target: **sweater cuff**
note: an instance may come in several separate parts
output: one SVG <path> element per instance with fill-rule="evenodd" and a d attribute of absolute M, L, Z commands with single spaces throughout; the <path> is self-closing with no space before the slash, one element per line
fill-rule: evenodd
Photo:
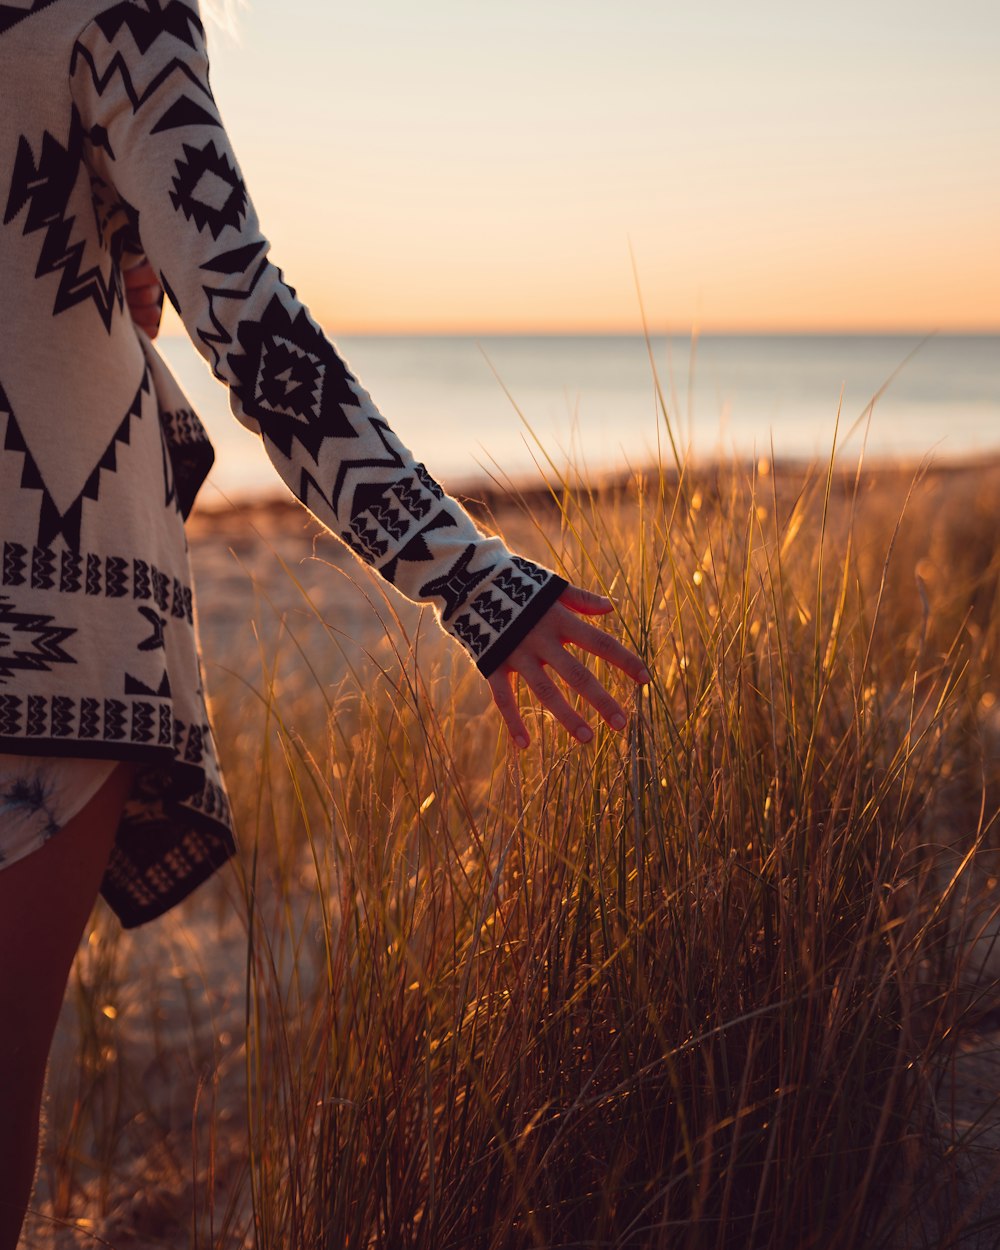
<path fill-rule="evenodd" d="M 569 584 L 565 579 L 552 573 L 547 582 L 539 588 L 534 596 L 507 628 L 477 660 L 477 667 L 484 677 L 488 677 L 498 668 L 560 596 Z"/>

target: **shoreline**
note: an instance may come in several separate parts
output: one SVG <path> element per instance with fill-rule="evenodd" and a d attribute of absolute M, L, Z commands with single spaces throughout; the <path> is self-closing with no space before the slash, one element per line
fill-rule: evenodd
<path fill-rule="evenodd" d="M 478 519 L 512 510 L 556 508 L 556 497 L 564 490 L 563 484 L 533 474 L 502 485 L 484 476 L 449 483 L 446 490 Z M 874 455 L 865 458 L 860 477 L 871 486 L 890 483 L 898 487 L 902 482 L 954 480 L 964 475 L 1000 473 L 1000 451 L 981 457 L 966 455 L 928 459 L 892 459 Z M 220 502 L 197 502 L 187 522 L 188 531 L 198 538 L 224 519 L 248 518 L 274 526 L 297 515 L 311 518 L 311 514 L 287 489 L 276 490 Z M 747 457 L 731 461 L 713 460 L 685 465 L 685 477 L 695 481 L 734 476 L 782 479 L 787 483 L 827 474 L 827 463 L 810 458 L 780 457 L 774 461 L 760 456 L 755 462 Z M 681 475 L 675 467 L 667 466 L 626 471 L 610 469 L 606 474 L 570 482 L 571 493 L 613 497 L 644 490 L 661 481 L 670 488 L 677 488 Z M 852 489 L 858 474 L 857 460 L 850 464 L 833 464 L 833 487 L 840 493 Z"/>

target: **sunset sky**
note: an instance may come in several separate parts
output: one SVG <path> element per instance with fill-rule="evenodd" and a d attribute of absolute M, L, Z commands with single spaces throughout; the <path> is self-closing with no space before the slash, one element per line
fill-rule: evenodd
<path fill-rule="evenodd" d="M 997 329 L 1000 320 L 1000 4 L 844 0 L 836 5 L 573 1 L 385 0 L 252 0 L 239 16 L 239 40 L 212 29 L 213 84 L 277 262 L 320 321 L 334 332 L 630 331 L 639 326 L 630 244 L 653 326 L 680 330 Z"/>

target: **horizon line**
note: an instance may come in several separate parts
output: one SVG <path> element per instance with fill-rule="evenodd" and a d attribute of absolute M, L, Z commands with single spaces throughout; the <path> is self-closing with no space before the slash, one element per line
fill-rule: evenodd
<path fill-rule="evenodd" d="M 886 338 L 903 337 L 924 339 L 958 337 L 1000 337 L 1000 324 L 983 326 L 926 328 L 912 326 L 886 327 L 780 327 L 702 326 L 661 326 L 648 328 L 649 337 L 693 338 L 710 337 L 849 337 Z M 335 337 L 354 338 L 365 337 L 404 338 L 642 338 L 648 332 L 640 326 L 633 328 L 483 328 L 471 329 L 429 328 L 414 329 L 402 327 L 377 329 L 323 326 L 324 330 Z M 175 324 L 163 331 L 164 337 L 189 338 L 183 327 Z"/>

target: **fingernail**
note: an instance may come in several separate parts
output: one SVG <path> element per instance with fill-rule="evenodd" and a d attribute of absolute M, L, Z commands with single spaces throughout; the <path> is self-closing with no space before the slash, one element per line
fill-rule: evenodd
<path fill-rule="evenodd" d="M 582 726 L 574 732 L 578 741 L 585 743 L 590 742 L 593 736 L 591 729 L 587 726 Z"/>
<path fill-rule="evenodd" d="M 626 723 L 626 719 L 624 715 L 620 713 L 615 713 L 610 719 L 609 723 L 614 730 L 619 731 L 625 728 Z"/>
<path fill-rule="evenodd" d="M 645 668 L 639 672 L 638 680 L 640 684 L 648 684 L 651 680 L 651 673 Z"/>
<path fill-rule="evenodd" d="M 522 750 L 526 749 L 529 744 L 529 740 L 527 736 L 523 734 L 518 734 L 515 738 L 515 743 L 518 748 Z"/>

